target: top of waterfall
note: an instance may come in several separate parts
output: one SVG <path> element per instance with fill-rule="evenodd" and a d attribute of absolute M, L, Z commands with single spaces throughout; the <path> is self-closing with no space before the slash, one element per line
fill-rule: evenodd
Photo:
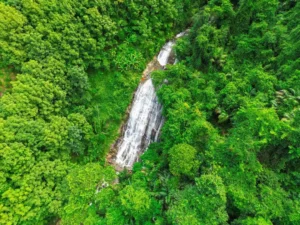
<path fill-rule="evenodd" d="M 176 39 L 180 38 L 186 35 L 187 31 L 182 31 L 184 32 L 181 32 L 175 36 Z"/>
<path fill-rule="evenodd" d="M 166 43 L 161 50 L 157 58 L 157 59 L 161 66 L 166 66 L 168 62 L 168 60 L 172 50 L 173 45 L 174 47 L 175 41 L 170 41 Z"/>
<path fill-rule="evenodd" d="M 172 49 L 175 44 L 176 39 L 178 39 L 184 36 L 188 33 L 188 30 L 184 30 L 186 31 L 181 32 L 176 35 L 174 40 L 169 41 L 164 45 L 159 54 L 157 58 L 157 59 L 161 66 L 163 66 L 163 67 L 167 65 L 168 61 L 172 51 Z"/>

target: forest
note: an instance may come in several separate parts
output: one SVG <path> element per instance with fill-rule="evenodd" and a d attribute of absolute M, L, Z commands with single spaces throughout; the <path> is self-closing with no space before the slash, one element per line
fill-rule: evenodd
<path fill-rule="evenodd" d="M 0 0 L 0 224 L 7 225 L 163 225 L 167 224 L 186 225 L 300 225 L 300 2 L 296 0 L 63 0 Z M 159 141 L 151 144 L 132 169 L 118 172 L 106 160 L 111 146 L 119 136 L 119 130 L 126 117 L 126 111 L 131 102 L 144 69 L 167 40 L 172 39 L 177 33 L 187 29 L 188 33 L 177 41 L 174 49 L 178 63 L 156 71 L 151 74 L 159 100 L 163 106 L 164 123 Z"/>

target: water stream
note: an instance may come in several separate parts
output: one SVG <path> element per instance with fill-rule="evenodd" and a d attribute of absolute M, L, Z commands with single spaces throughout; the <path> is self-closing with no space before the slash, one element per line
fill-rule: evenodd
<path fill-rule="evenodd" d="M 122 134 L 117 143 L 117 154 L 115 160 L 116 164 L 122 168 L 131 168 L 134 163 L 138 160 L 140 155 L 146 150 L 150 143 L 158 140 L 161 128 L 164 122 L 164 119 L 162 115 L 162 105 L 160 104 L 156 95 L 155 89 L 151 78 L 149 78 L 140 84 L 135 94 L 127 123 L 123 130 Z M 175 43 L 175 39 L 166 43 L 161 50 L 157 57 L 157 59 L 161 69 L 165 67 L 168 64 L 172 49 Z M 176 38 L 183 37 L 184 31 L 176 36 Z M 145 77 L 150 77 L 148 73 Z"/>
<path fill-rule="evenodd" d="M 116 158 L 116 162 L 119 166 L 124 167 L 131 167 L 138 158 L 141 153 L 147 148 L 150 143 L 157 140 L 159 132 L 163 122 L 163 119 L 161 113 L 162 107 L 158 100 L 151 78 L 140 84 L 136 92 L 131 110 L 124 134 L 121 140 L 118 145 L 118 152 Z"/>

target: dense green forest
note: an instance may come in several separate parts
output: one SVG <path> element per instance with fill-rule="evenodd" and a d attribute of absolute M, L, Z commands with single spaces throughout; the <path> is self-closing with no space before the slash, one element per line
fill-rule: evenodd
<path fill-rule="evenodd" d="M 0 225 L 71 224 L 97 225 L 152 224 L 213 225 L 221 224 L 244 225 L 300 225 L 300 3 L 295 0 L 162 0 L 0 0 Z M 126 116 L 126 109 L 140 80 L 143 69 L 166 41 L 189 26 L 189 33 L 177 41 L 175 51 L 179 62 L 152 74 L 166 121 L 162 129 L 160 141 L 152 144 L 130 171 L 124 170 L 118 174 L 105 160 L 111 144 L 117 139 L 119 127 Z"/>

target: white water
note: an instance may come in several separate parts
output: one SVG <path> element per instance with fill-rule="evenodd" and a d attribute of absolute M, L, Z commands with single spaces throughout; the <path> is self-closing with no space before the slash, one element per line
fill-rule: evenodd
<path fill-rule="evenodd" d="M 172 41 L 167 42 L 163 47 L 160 52 L 157 58 L 157 59 L 161 66 L 163 66 L 163 67 L 167 65 L 172 49 L 175 44 L 175 40 L 170 40 Z M 175 37 L 175 39 L 178 39 L 188 34 L 189 30 L 185 30 L 185 31 L 178 33 Z M 178 63 L 178 61 L 176 58 L 174 64 Z"/>
<path fill-rule="evenodd" d="M 158 101 L 153 83 L 151 78 L 140 84 L 135 94 L 131 110 L 128 121 L 126 125 L 125 130 L 117 145 L 118 151 L 116 157 L 116 162 L 120 167 L 124 167 L 131 168 L 134 162 L 136 162 L 141 154 L 145 151 L 151 142 L 157 141 L 159 136 L 160 130 L 164 122 L 162 115 L 162 105 Z M 158 61 L 162 67 L 166 66 L 168 62 L 172 49 L 176 41 L 169 41 L 164 45 L 159 54 L 157 58 Z M 181 37 L 181 34 L 176 36 Z"/>
<path fill-rule="evenodd" d="M 175 36 L 176 39 L 180 38 L 184 36 L 188 33 L 188 30 L 187 30 L 185 31 L 184 31 L 180 33 Z"/>
<path fill-rule="evenodd" d="M 161 113 L 162 106 L 159 104 L 151 78 L 140 84 L 138 89 L 135 95 L 134 100 L 127 124 L 125 132 L 123 137 L 118 146 L 118 152 L 116 158 L 116 162 L 119 166 L 124 167 L 131 167 L 138 158 L 141 153 L 146 149 L 151 142 L 157 140 L 159 131 L 161 127 L 163 121 Z"/>
<path fill-rule="evenodd" d="M 173 45 L 174 47 L 175 41 L 170 41 L 166 43 L 161 50 L 157 58 L 157 59 L 161 66 L 166 66 L 168 62 L 168 60 L 172 50 Z"/>

